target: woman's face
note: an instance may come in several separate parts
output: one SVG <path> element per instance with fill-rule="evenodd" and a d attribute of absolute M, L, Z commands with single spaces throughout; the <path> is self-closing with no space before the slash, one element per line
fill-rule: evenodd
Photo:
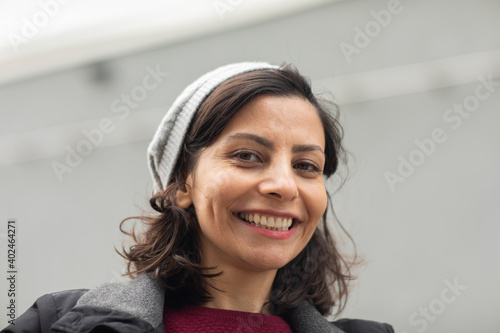
<path fill-rule="evenodd" d="M 201 230 L 200 238 L 203 264 L 224 267 L 231 266 L 254 271 L 275 270 L 284 266 L 299 254 L 309 241 L 326 208 L 327 197 L 322 175 L 325 158 L 325 140 L 322 124 L 315 108 L 306 100 L 296 97 L 280 97 L 263 95 L 244 106 L 230 121 L 212 145 L 201 152 L 196 168 L 187 179 L 188 193 L 182 193 L 184 206 L 193 203 Z"/>

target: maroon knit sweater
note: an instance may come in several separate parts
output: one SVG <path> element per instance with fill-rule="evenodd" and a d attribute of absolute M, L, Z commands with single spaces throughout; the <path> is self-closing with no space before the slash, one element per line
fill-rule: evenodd
<path fill-rule="evenodd" d="M 288 325 L 281 317 L 273 315 L 217 309 L 191 305 L 178 309 L 165 308 L 163 316 L 163 320 L 165 327 L 165 332 L 172 333 L 199 333 L 232 332 L 245 333 L 257 332 L 262 333 L 293 333 Z"/>

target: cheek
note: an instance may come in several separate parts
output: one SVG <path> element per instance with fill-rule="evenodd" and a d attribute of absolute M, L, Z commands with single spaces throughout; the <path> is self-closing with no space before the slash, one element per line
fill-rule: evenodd
<path fill-rule="evenodd" d="M 316 195 L 309 195 L 308 200 L 308 207 L 310 215 L 315 221 L 315 225 L 317 225 L 324 213 L 327 207 L 327 201 L 328 203 L 326 190 L 322 182 L 322 184 L 314 187 L 314 189 L 311 189 L 311 193 L 313 193 Z"/>
<path fill-rule="evenodd" d="M 328 202 L 328 195 L 324 186 L 323 185 L 321 195 L 321 199 L 319 205 L 319 210 L 321 211 L 321 215 L 323 215 L 327 208 Z"/>
<path fill-rule="evenodd" d="M 202 176 L 203 180 L 194 185 L 198 185 L 198 192 L 200 192 L 207 201 L 214 202 L 218 202 L 226 200 L 229 197 L 231 189 L 231 178 L 227 173 L 218 171 L 215 167 L 213 170 L 209 170 L 206 174 Z"/>
<path fill-rule="evenodd" d="M 236 182 L 229 173 L 220 171 L 216 168 L 208 169 L 201 169 L 199 174 L 197 174 L 194 183 L 194 199 L 193 201 L 200 223 L 204 222 L 203 219 L 212 219 L 217 216 L 226 213 L 232 202 L 238 195 L 238 189 L 242 187 L 236 185 Z"/>

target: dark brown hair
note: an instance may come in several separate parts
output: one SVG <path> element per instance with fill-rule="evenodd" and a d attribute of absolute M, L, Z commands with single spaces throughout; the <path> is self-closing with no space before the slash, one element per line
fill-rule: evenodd
<path fill-rule="evenodd" d="M 184 304 L 202 304 L 211 300 L 209 279 L 224 273 L 215 271 L 215 267 L 205 267 L 201 265 L 201 256 L 199 244 L 199 226 L 194 208 L 190 207 L 186 210 L 177 207 L 175 203 L 175 195 L 178 190 L 183 190 L 187 175 L 193 171 L 202 150 L 211 145 L 233 116 L 246 104 L 259 95 L 298 97 L 308 101 L 316 108 L 324 128 L 326 161 L 323 174 L 328 177 L 334 174 L 345 155 L 341 142 L 343 135 L 342 129 L 336 118 L 337 107 L 330 110 L 317 100 L 312 91 L 309 83 L 294 67 L 287 65 L 277 69 L 258 70 L 238 75 L 222 83 L 201 104 L 191 124 L 179 157 L 168 183 L 166 190 L 156 193 L 150 198 L 150 205 L 158 213 L 125 219 L 120 226 L 122 232 L 133 237 L 135 243 L 128 250 L 124 249 L 122 256 L 128 260 L 128 275 L 133 276 L 140 273 L 150 273 L 166 290 L 166 304 L 172 306 L 180 306 Z M 306 299 L 324 315 L 330 312 L 334 306 L 338 307 L 337 314 L 344 308 L 348 293 L 347 284 L 352 278 L 349 265 L 339 251 L 327 225 L 325 211 L 323 217 L 309 242 L 300 254 L 277 272 L 269 300 L 269 305 L 272 313 L 281 314 Z M 123 223 L 130 219 L 141 219 L 146 227 L 145 232 L 125 231 Z"/>

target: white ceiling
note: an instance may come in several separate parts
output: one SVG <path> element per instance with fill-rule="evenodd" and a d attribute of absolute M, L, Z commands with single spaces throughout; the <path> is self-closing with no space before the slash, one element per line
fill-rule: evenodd
<path fill-rule="evenodd" d="M 122 54 L 198 36 L 251 24 L 300 11 L 336 0 L 212 0 L 120 0 L 88 0 L 82 1 L 60 0 L 35 1 L 1 0 L 0 5 L 0 35 L 5 37 L 0 39 L 0 84 L 81 64 L 116 56 Z M 42 4 L 53 4 L 42 9 Z M 35 31 L 29 29 L 30 24 L 35 27 Z"/>

